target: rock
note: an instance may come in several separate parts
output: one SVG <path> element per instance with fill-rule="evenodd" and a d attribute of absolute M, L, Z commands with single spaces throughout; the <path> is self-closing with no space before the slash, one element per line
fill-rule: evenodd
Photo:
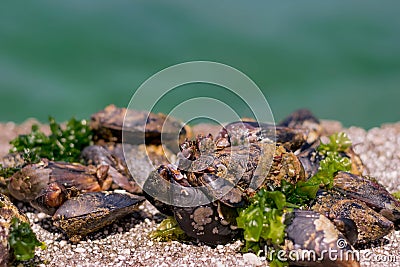
<path fill-rule="evenodd" d="M 244 256 L 243 257 L 244 261 L 252 265 L 253 266 L 258 266 L 262 265 L 262 264 L 259 258 L 253 253 L 246 253 L 242 255 Z"/>

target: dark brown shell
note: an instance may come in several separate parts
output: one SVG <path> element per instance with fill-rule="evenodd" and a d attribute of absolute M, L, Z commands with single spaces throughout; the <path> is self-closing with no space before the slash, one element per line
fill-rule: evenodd
<path fill-rule="evenodd" d="M 217 145 L 223 142 L 225 138 L 229 142 L 224 142 L 225 143 L 232 146 L 243 145 L 244 141 L 252 143 L 260 142 L 267 143 L 276 143 L 285 147 L 286 149 L 294 151 L 302 146 L 306 141 L 308 130 L 299 128 L 300 129 L 287 127 L 249 121 L 241 121 L 237 122 L 234 122 L 227 125 L 220 131 L 216 138 Z"/>
<path fill-rule="evenodd" d="M 115 149 L 114 146 L 112 150 L 107 146 L 92 145 L 87 147 L 82 151 L 81 156 L 85 161 L 87 165 L 88 164 L 99 166 L 108 166 L 108 175 L 112 178 L 112 182 L 117 186 L 131 193 L 140 193 L 141 189 L 133 179 L 130 174 L 122 155 L 122 158 L 117 157 L 114 153 Z"/>
<path fill-rule="evenodd" d="M 346 252 L 354 250 L 343 234 L 339 232 L 331 221 L 323 215 L 313 211 L 299 210 L 295 210 L 293 213 L 287 214 L 285 222 L 287 225 L 286 230 L 287 238 L 285 242 L 285 248 L 288 253 L 291 252 L 298 251 L 300 256 L 302 252 L 311 252 L 315 253 L 315 258 L 310 258 L 311 260 L 304 256 L 304 260 L 300 257 L 297 261 L 293 261 L 288 257 L 291 264 L 303 266 L 331 266 L 343 266 L 356 267 L 360 266 L 357 258 L 352 259 L 351 257 L 347 260 L 341 260 L 338 255 L 346 255 Z M 330 260 L 328 251 L 336 251 L 337 260 L 331 259 Z"/>
<path fill-rule="evenodd" d="M 285 127 L 297 129 L 302 129 L 307 131 L 306 143 L 311 144 L 318 140 L 324 130 L 320 123 L 320 121 L 312 114 L 310 110 L 305 109 L 301 109 L 296 111 L 291 114 L 281 122 L 278 125 L 282 127 Z"/>
<path fill-rule="evenodd" d="M 92 192 L 110 189 L 111 179 L 108 175 L 108 168 L 91 166 L 86 166 L 74 163 L 56 162 L 44 160 L 37 164 L 29 164 L 13 175 L 10 180 L 8 187 L 10 194 L 18 200 L 29 202 L 36 199 L 41 194 L 42 190 L 45 190 L 49 184 L 55 182 L 67 188 L 75 188 L 80 191 Z"/>
<path fill-rule="evenodd" d="M 325 215 L 329 218 L 340 223 L 340 222 L 347 223 L 350 219 L 355 225 L 355 234 L 347 229 L 342 229 L 352 244 L 358 244 L 356 245 L 366 244 L 380 239 L 388 234 L 393 230 L 394 226 L 392 222 L 366 205 L 365 203 L 356 199 L 349 199 L 334 191 L 320 191 L 318 194 L 314 204 L 312 207 L 313 210 Z"/>
<path fill-rule="evenodd" d="M 384 216 L 388 219 L 398 224 L 400 221 L 400 202 L 395 198 L 380 184 L 371 178 L 359 176 L 350 173 L 344 172 L 339 172 L 334 179 L 334 189 L 351 198 L 357 199 L 361 201 Z"/>
<path fill-rule="evenodd" d="M 124 138 L 126 143 L 135 144 L 135 145 L 142 144 L 145 139 L 147 144 L 161 144 L 161 134 L 162 136 L 164 146 L 171 141 L 171 148 L 178 152 L 178 142 L 183 142 L 185 137 L 190 137 L 190 128 L 179 121 L 163 114 L 156 114 L 143 111 L 139 111 L 122 108 L 118 108 L 113 105 L 109 105 L 103 110 L 92 115 L 90 125 L 95 133 L 94 139 L 99 140 L 103 139 L 107 142 L 122 142 L 122 136 L 123 126 L 125 131 Z M 176 138 L 179 136 L 179 140 Z"/>
<path fill-rule="evenodd" d="M 55 182 L 48 184 L 45 188 L 41 190 L 37 197 L 34 200 L 30 201 L 31 206 L 40 211 L 50 215 L 53 215 L 58 208 L 69 198 L 71 193 L 66 190 L 64 186 Z"/>
<path fill-rule="evenodd" d="M 44 162 L 40 162 L 42 163 L 28 165 L 23 168 L 12 176 L 11 177 L 8 186 L 9 193 L 15 198 L 19 200 L 28 202 L 34 200 L 38 195 L 43 188 L 45 188 L 50 181 L 50 176 L 51 170 L 47 168 L 47 164 Z"/>
<path fill-rule="evenodd" d="M 53 222 L 55 226 L 64 230 L 72 242 L 77 242 L 84 236 L 114 222 L 114 221 L 135 211 L 145 198 L 127 193 L 111 192 L 93 192 L 79 195 L 68 200 L 57 210 L 53 217 Z"/>
<path fill-rule="evenodd" d="M 175 207 L 173 208 L 176 220 L 181 228 L 189 236 L 207 244 L 212 245 L 225 244 L 233 240 L 238 233 L 235 220 L 238 215 L 235 209 L 229 208 L 222 203 L 218 201 L 208 204 L 195 207 Z"/>

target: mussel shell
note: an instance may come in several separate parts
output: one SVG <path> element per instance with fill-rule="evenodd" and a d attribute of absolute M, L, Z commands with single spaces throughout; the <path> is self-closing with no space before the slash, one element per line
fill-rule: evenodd
<path fill-rule="evenodd" d="M 162 213 L 168 216 L 173 216 L 172 204 L 171 206 L 165 202 L 170 202 L 171 195 L 170 190 L 170 183 L 167 179 L 168 177 L 163 178 L 160 173 L 168 172 L 168 168 L 164 166 L 161 166 L 157 169 L 150 173 L 147 179 L 144 184 L 143 189 L 143 193 L 147 200 L 154 206 Z M 158 198 L 154 197 L 155 195 L 156 191 Z M 159 200 L 162 199 L 163 201 Z"/>
<path fill-rule="evenodd" d="M 321 157 L 315 148 L 315 146 L 312 146 L 308 147 L 303 147 L 301 151 L 297 156 L 303 167 L 304 168 L 305 176 L 307 179 L 313 176 L 318 172 L 320 164 Z"/>
<path fill-rule="evenodd" d="M 323 129 L 319 121 L 309 110 L 305 109 L 299 109 L 291 114 L 281 122 L 277 125 L 290 128 L 307 130 L 307 140 L 306 144 L 311 144 L 318 140 L 322 133 Z"/>
<path fill-rule="evenodd" d="M 313 210 L 325 215 L 334 221 L 352 244 L 358 244 L 356 245 L 367 244 L 379 240 L 393 230 L 393 223 L 382 215 L 378 213 L 360 200 L 348 198 L 340 193 L 334 190 L 327 191 L 319 190 L 312 206 Z M 351 229 L 353 223 L 356 227 Z M 349 222 L 350 220 L 354 223 Z"/>
<path fill-rule="evenodd" d="M 152 172 L 149 176 L 144 186 L 145 197 L 161 212 L 167 215 L 173 215 L 184 232 L 189 236 L 207 244 L 212 245 L 224 244 L 233 240 L 238 232 L 235 227 L 237 214 L 236 209 L 225 205 L 219 201 L 212 202 L 215 196 L 207 195 L 203 190 L 207 191 L 205 186 L 201 187 L 193 187 L 184 182 L 184 178 L 179 177 L 177 181 L 175 175 L 180 173 L 171 166 L 160 166 L 157 170 Z M 203 182 L 215 182 L 211 179 L 207 179 Z"/>
<path fill-rule="evenodd" d="M 250 121 L 241 121 L 237 122 L 234 122 L 227 125 L 220 131 L 216 138 L 216 142 L 227 138 L 231 145 L 237 145 L 244 144 L 244 142 L 248 142 L 277 143 L 282 145 L 289 150 L 294 151 L 301 147 L 306 141 L 308 130 L 304 129 L 298 129 L 281 126 L 276 126 L 272 124 L 261 123 Z"/>
<path fill-rule="evenodd" d="M 34 200 L 43 188 L 45 188 L 50 181 L 50 175 L 52 171 L 47 168 L 47 163 L 42 162 L 37 164 L 31 164 L 26 166 L 11 176 L 8 186 L 9 193 L 15 198 L 19 200 L 28 202 Z"/>
<path fill-rule="evenodd" d="M 292 113 L 278 124 L 282 126 L 294 128 L 300 128 L 304 127 L 304 123 L 306 122 L 310 122 L 318 124 L 320 123 L 319 121 L 310 110 L 306 109 L 299 109 Z"/>
<path fill-rule="evenodd" d="M 352 258 L 351 254 L 347 254 L 350 256 L 347 260 L 339 257 L 338 255 L 346 255 L 346 251 L 353 251 L 352 247 L 346 238 L 339 232 L 331 221 L 323 215 L 313 211 L 305 210 L 294 210 L 293 212 L 286 215 L 285 219 L 287 239 L 285 245 L 285 249 L 289 252 L 298 251 L 299 255 L 306 255 L 308 254 L 299 254 L 304 251 L 315 253 L 315 259 L 311 259 L 311 261 L 306 257 L 303 259 L 299 258 L 293 262 L 289 257 L 290 264 L 302 266 L 321 266 L 322 263 L 325 266 L 360 266 L 357 257 Z M 329 257 L 329 251 L 335 252 L 336 260 Z"/>
<path fill-rule="evenodd" d="M 109 147 L 96 145 L 92 145 L 85 148 L 81 153 L 81 157 L 85 160 L 86 164 L 94 165 L 99 167 L 108 166 L 107 175 L 112 178 L 112 183 L 114 184 L 114 188 L 117 187 L 121 188 L 131 193 L 141 193 L 141 189 L 137 183 L 134 180 L 128 170 L 123 154 L 121 145 L 117 145 Z M 138 158 L 137 161 L 143 164 L 142 158 Z M 138 173 L 145 171 L 144 168 L 140 170 L 139 169 Z M 130 151 L 128 145 L 126 145 L 126 150 Z M 148 172 L 152 166 L 150 165 Z M 148 163 L 147 161 L 144 163 Z M 146 175 L 146 171 L 144 174 Z"/>
<path fill-rule="evenodd" d="M 145 199 L 144 197 L 134 195 L 124 192 L 91 192 L 77 196 L 66 201 L 56 212 L 53 217 L 53 222 L 55 226 L 64 230 L 72 241 L 79 241 L 80 238 L 105 226 L 110 224 L 120 218 L 131 213 L 137 209 L 138 205 L 142 203 Z"/>
<path fill-rule="evenodd" d="M 31 206 L 40 211 L 50 215 L 53 215 L 56 211 L 68 198 L 69 194 L 65 187 L 60 184 L 54 182 L 49 184 L 43 189 L 41 191 L 35 199 L 30 202 Z"/>
<path fill-rule="evenodd" d="M 234 184 L 227 180 L 222 177 L 219 177 L 213 174 L 209 174 L 205 173 L 199 179 L 202 184 L 202 191 L 208 196 L 212 199 L 216 199 L 230 207 L 242 207 L 246 204 L 243 196 L 243 192 L 238 189 Z"/>
<path fill-rule="evenodd" d="M 393 223 L 389 220 L 380 214 L 376 212 L 370 208 L 362 202 L 354 199 L 345 199 L 339 201 L 333 205 L 330 214 L 331 219 L 342 218 L 352 220 L 356 224 L 358 233 L 357 244 L 367 244 L 380 239 L 390 233 L 393 229 Z"/>
<path fill-rule="evenodd" d="M 53 161 L 49 161 L 48 164 L 47 169 L 51 170 L 50 175 L 50 182 L 56 182 L 68 188 L 74 187 L 81 191 L 90 192 L 95 192 L 109 189 L 111 182 L 107 175 L 108 168 L 97 168 L 94 166 L 87 166 L 75 163 L 57 162 Z"/>
<path fill-rule="evenodd" d="M 94 139 L 97 140 L 102 139 L 113 142 L 122 142 L 122 135 L 125 142 L 132 144 L 144 144 L 144 140 L 148 144 L 161 144 L 161 138 L 163 141 L 163 145 L 167 144 L 175 152 L 179 152 L 177 136 L 180 140 L 178 141 L 182 142 L 186 136 L 190 137 L 190 128 L 174 118 L 161 114 L 155 114 L 144 111 L 140 111 L 122 108 L 118 108 L 113 105 L 109 105 L 103 110 L 96 113 L 91 116 L 91 121 L 90 125 L 95 133 Z"/>
<path fill-rule="evenodd" d="M 372 180 L 365 177 L 359 176 L 346 172 L 339 172 L 334 179 L 334 184 L 333 189 L 338 191 L 344 195 L 348 197 L 357 199 L 363 202 L 375 210 L 380 213 L 388 219 L 398 224 L 400 221 L 400 202 L 396 199 L 380 184 Z"/>
<path fill-rule="evenodd" d="M 175 157 L 170 150 L 166 148 L 161 146 L 149 145 L 135 145 L 123 144 L 124 159 L 129 169 L 130 174 L 136 183 L 139 187 L 143 187 L 145 182 L 152 171 L 157 168 L 161 165 L 166 165 L 173 161 Z M 118 145 L 115 152 L 121 149 Z"/>
<path fill-rule="evenodd" d="M 232 241 L 238 233 L 237 227 L 235 225 L 235 218 L 237 217 L 237 213 L 235 209 L 225 206 L 222 202 L 217 201 L 209 204 L 195 207 L 173 207 L 175 218 L 181 228 L 187 235 L 200 241 L 206 244 L 214 246 L 220 244 L 225 244 Z"/>

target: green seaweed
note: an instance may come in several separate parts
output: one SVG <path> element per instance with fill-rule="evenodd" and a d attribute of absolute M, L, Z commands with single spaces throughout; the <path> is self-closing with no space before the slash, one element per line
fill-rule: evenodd
<path fill-rule="evenodd" d="M 38 240 L 35 234 L 32 230 L 28 222 L 22 222 L 17 218 L 14 217 L 11 221 L 10 232 L 8 240 L 10 247 L 12 250 L 16 260 L 20 261 L 24 261 L 29 260 L 33 258 L 35 254 L 35 248 L 39 247 L 44 250 L 46 247 L 45 243 Z"/>
<path fill-rule="evenodd" d="M 397 199 L 400 200 L 400 191 L 398 191 L 391 194 Z"/>
<path fill-rule="evenodd" d="M 333 180 L 335 175 L 338 171 L 351 171 L 351 163 L 350 159 L 340 154 L 344 152 L 351 146 L 351 142 L 345 133 L 337 133 L 329 136 L 330 142 L 326 144 L 321 143 L 317 150 L 325 158 L 320 161 L 320 166 L 318 172 L 312 177 L 308 181 L 302 182 L 297 182 L 295 191 L 297 196 L 301 196 L 303 199 L 310 200 L 314 199 L 319 188 L 331 188 L 333 184 Z M 298 204 L 304 204 L 302 203 L 295 203 Z"/>
<path fill-rule="evenodd" d="M 352 144 L 346 133 L 342 132 L 341 132 L 333 134 L 329 138 L 329 143 L 326 144 L 322 143 L 319 146 L 317 150 L 324 155 L 328 154 L 328 152 L 344 152 L 349 148 L 350 148 Z"/>
<path fill-rule="evenodd" d="M 2 177 L 7 178 L 11 176 L 16 172 L 20 170 L 20 168 L 16 168 L 10 167 L 3 168 L 3 167 L 0 163 L 0 177 Z"/>
<path fill-rule="evenodd" d="M 291 210 L 291 204 L 286 202 L 286 197 L 281 191 L 267 191 L 264 189 L 260 189 L 257 193 L 250 201 L 250 205 L 244 208 L 239 209 L 239 215 L 236 219 L 238 228 L 244 229 L 243 236 L 245 243 L 243 250 L 244 252 L 251 251 L 258 253 L 262 250 L 262 246 L 266 245 L 278 248 L 281 246 L 284 241 L 285 235 L 285 225 L 283 221 L 284 213 Z M 287 266 L 287 263 L 279 261 L 274 253 L 270 261 L 271 266 Z"/>
<path fill-rule="evenodd" d="M 23 152 L 27 157 L 26 159 L 32 163 L 35 162 L 39 162 L 41 158 L 46 158 L 57 161 L 76 162 L 80 162 L 80 154 L 82 149 L 91 144 L 92 134 L 86 120 L 79 121 L 74 118 L 70 119 L 66 124 L 65 130 L 55 121 L 53 117 L 49 117 L 49 123 L 51 134 L 48 136 L 39 129 L 38 125 L 33 125 L 30 133 L 26 135 L 20 135 L 9 143 L 14 147 L 9 152 Z"/>
<path fill-rule="evenodd" d="M 186 234 L 179 226 L 177 222 L 174 217 L 170 216 L 169 216 L 160 223 L 155 231 L 150 232 L 150 238 L 153 239 L 160 241 L 165 241 L 178 240 L 182 241 L 184 240 L 188 240 L 189 238 Z"/>

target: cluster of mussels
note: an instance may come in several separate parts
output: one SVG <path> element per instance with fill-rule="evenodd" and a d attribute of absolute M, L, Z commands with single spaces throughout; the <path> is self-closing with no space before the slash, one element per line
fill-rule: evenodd
<path fill-rule="evenodd" d="M 308 180 L 318 172 L 321 157 L 316 149 L 326 133 L 317 119 L 307 111 L 297 111 L 277 126 L 248 121 L 237 122 L 226 125 L 215 137 L 201 134 L 191 141 L 192 131 L 187 125 L 165 115 L 124 109 L 109 106 L 91 117 L 94 144 L 83 149 L 80 155 L 84 164 L 60 162 L 43 159 L 37 163 L 27 163 L 19 153 L 12 153 L 2 159 L 1 166 L 20 169 L 6 179 L 7 187 L 6 194 L 20 201 L 28 202 L 32 207 L 51 216 L 55 226 L 64 230 L 72 242 L 76 242 L 89 233 L 95 231 L 136 210 L 139 204 L 147 199 L 162 213 L 174 217 L 182 230 L 190 237 L 210 245 L 224 244 L 233 240 L 242 232 L 237 226 L 238 208 L 246 207 L 258 190 L 276 188 L 284 183 L 295 185 L 299 182 Z M 320 262 L 329 263 L 330 259 L 322 255 L 324 250 L 352 251 L 354 245 L 367 245 L 382 238 L 400 224 L 400 203 L 381 185 L 371 178 L 361 176 L 363 165 L 350 146 L 341 156 L 351 158 L 351 172 L 337 172 L 332 187 L 318 190 L 317 196 L 306 208 L 290 210 L 284 217 L 286 228 L 284 250 L 314 250 L 320 257 Z M 357 259 L 339 260 L 334 262 L 343 266 L 358 266 Z M 10 201 L 1 201 L 1 215 L 9 210 L 15 210 Z M 7 233 L 0 224 L 0 240 L 7 240 Z M 7 250 L 8 242 L 2 242 L 0 252 Z M 346 246 L 338 246 L 338 240 L 346 240 Z M 140 185 L 136 181 L 146 181 Z M 1 199 L 7 199 L 2 193 Z"/>
<path fill-rule="evenodd" d="M 302 110 L 294 113 L 277 126 L 248 121 L 235 122 L 225 126 L 215 137 L 200 135 L 195 140 L 182 143 L 175 164 L 162 165 L 150 174 L 144 186 L 145 196 L 160 212 L 174 217 L 180 227 L 188 236 L 210 245 L 223 244 L 231 241 L 243 233 L 238 224 L 238 209 L 248 206 L 259 189 L 272 190 L 287 185 L 295 185 L 307 182 L 318 173 L 323 157 L 318 151 L 326 132 L 318 120 L 308 111 Z M 285 225 L 285 240 L 280 248 L 288 253 L 292 251 L 314 251 L 317 262 L 299 258 L 291 260 L 293 264 L 305 265 L 332 264 L 336 266 L 359 266 L 359 257 L 331 257 L 325 252 L 334 251 L 339 255 L 354 251 L 354 247 L 367 247 L 390 233 L 400 223 L 400 203 L 381 185 L 375 179 L 362 176 L 363 168 L 362 162 L 350 146 L 340 153 L 340 157 L 350 159 L 351 164 L 348 171 L 334 171 L 331 185 L 318 187 L 314 199 L 295 209 L 287 209 L 282 219 Z M 149 192 L 158 192 L 158 194 L 146 194 Z"/>
<path fill-rule="evenodd" d="M 11 221 L 12 217 L 19 217 L 21 221 L 27 222 L 27 218 L 18 211 L 9 198 L 28 203 L 37 210 L 52 216 L 53 224 L 64 231 L 72 242 L 77 242 L 86 235 L 114 222 L 120 218 L 136 211 L 138 207 L 145 199 L 142 195 L 142 190 L 135 180 L 145 179 L 156 166 L 169 163 L 167 157 L 173 160 L 174 154 L 168 148 L 161 146 L 161 127 L 165 132 L 164 140 L 168 141 L 179 134 L 184 138 L 188 136 L 182 123 L 164 115 L 118 108 L 112 105 L 91 116 L 90 127 L 93 133 L 92 140 L 93 144 L 86 147 L 81 151 L 80 162 L 71 162 L 55 161 L 43 158 L 38 162 L 33 163 L 28 160 L 24 152 L 11 153 L 0 159 L 1 170 L 18 170 L 9 176 L 1 177 L 0 206 L 0 241 L 0 257 L 2 264 L 12 259 L 9 245 Z M 124 118 L 127 125 L 127 130 L 130 143 L 123 147 L 121 143 Z M 128 171 L 127 162 L 133 167 Z M 128 157 L 125 161 L 123 149 Z"/>

